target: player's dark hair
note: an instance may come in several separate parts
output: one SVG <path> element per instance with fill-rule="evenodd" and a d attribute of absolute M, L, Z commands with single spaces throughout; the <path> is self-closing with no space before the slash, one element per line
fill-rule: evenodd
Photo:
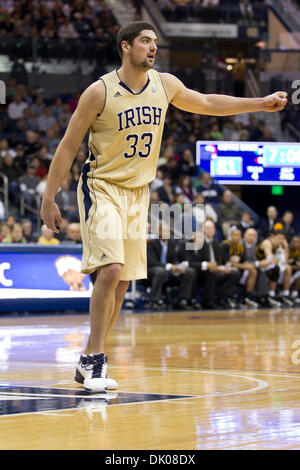
<path fill-rule="evenodd" d="M 155 28 L 149 23 L 141 21 L 135 21 L 137 22 L 132 22 L 122 27 L 119 31 L 117 35 L 116 42 L 118 51 L 121 58 L 122 58 L 122 49 L 121 45 L 122 41 L 126 41 L 131 45 L 132 45 L 135 38 L 144 30 L 151 30 L 155 32 L 156 34 Z"/>

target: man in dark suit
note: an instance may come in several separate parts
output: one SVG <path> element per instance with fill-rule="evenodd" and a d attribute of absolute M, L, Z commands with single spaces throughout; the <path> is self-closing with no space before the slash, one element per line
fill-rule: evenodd
<path fill-rule="evenodd" d="M 274 227 L 276 223 L 280 223 L 281 222 L 279 218 L 278 217 L 278 212 L 276 207 L 274 206 L 269 206 L 267 209 L 267 214 L 266 212 L 267 217 L 261 224 L 259 230 L 259 236 L 260 240 L 263 240 L 269 237 L 272 233 L 275 227 Z M 283 226 L 281 227 L 277 227 L 279 228 L 283 228 Z"/>
<path fill-rule="evenodd" d="M 208 219 L 204 225 L 204 240 L 202 248 L 197 249 L 197 239 L 201 238 L 202 233 L 196 233 L 195 246 L 195 250 L 185 250 L 184 255 L 182 254 L 189 263 L 190 267 L 196 269 L 197 277 L 196 290 L 200 284 L 204 286 L 202 297 L 202 307 L 206 309 L 231 308 L 235 306 L 233 299 L 239 279 L 239 274 L 238 272 L 220 264 L 220 250 L 218 242 L 214 238 L 216 230 L 214 222 Z M 217 285 L 219 288 L 219 299 L 216 303 L 216 293 Z"/>
<path fill-rule="evenodd" d="M 189 263 L 180 262 L 178 255 L 178 249 L 179 245 L 177 241 L 170 238 L 170 229 L 166 226 L 160 223 L 159 228 L 159 239 L 150 239 L 147 244 L 147 255 L 148 277 L 151 283 L 152 307 L 156 310 L 161 310 L 166 307 L 163 301 L 163 288 L 165 284 L 170 285 L 179 285 L 179 290 L 177 300 L 173 308 L 187 309 L 190 302 L 194 280 L 196 276 L 195 270 L 187 265 Z"/>

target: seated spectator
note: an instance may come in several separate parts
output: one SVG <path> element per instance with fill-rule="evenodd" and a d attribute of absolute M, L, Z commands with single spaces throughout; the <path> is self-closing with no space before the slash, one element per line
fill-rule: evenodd
<path fill-rule="evenodd" d="M 286 238 L 288 243 L 290 243 L 292 239 L 295 235 L 295 230 L 293 225 L 294 221 L 294 214 L 290 211 L 285 211 L 285 212 L 282 218 L 283 227 L 285 235 Z"/>
<path fill-rule="evenodd" d="M 45 106 L 42 113 L 36 118 L 36 120 L 37 130 L 44 133 L 55 125 L 56 121 L 55 117 L 51 114 L 51 109 L 49 106 Z"/>
<path fill-rule="evenodd" d="M 241 211 L 239 207 L 233 202 L 232 192 L 229 190 L 225 190 L 223 194 L 222 201 L 218 208 L 218 220 L 221 226 L 224 238 L 228 238 L 230 229 L 233 225 L 237 225 L 240 221 L 241 217 Z"/>
<path fill-rule="evenodd" d="M 41 147 L 40 138 L 39 132 L 27 130 L 26 135 L 26 141 L 24 145 L 24 154 L 27 159 L 32 157 L 32 156 L 38 152 Z"/>
<path fill-rule="evenodd" d="M 63 103 L 61 98 L 59 97 L 57 97 L 54 102 L 54 103 L 51 108 L 51 113 L 54 118 L 57 119 L 59 114 L 63 111 Z"/>
<path fill-rule="evenodd" d="M 165 281 L 168 286 L 175 285 L 179 285 L 179 292 L 173 308 L 186 309 L 191 300 L 191 296 L 193 284 L 196 273 L 192 268 L 187 267 L 187 263 L 180 263 L 177 252 L 177 242 L 170 238 L 170 229 L 164 224 L 159 224 L 159 239 L 150 239 L 147 244 L 147 254 L 148 274 L 151 287 L 152 307 L 156 310 L 161 310 L 166 307 L 163 300 L 163 288 Z"/>
<path fill-rule="evenodd" d="M 9 225 L 5 222 L 1 222 L 0 225 L 0 242 L 1 242 L 9 236 L 10 236 L 10 229 Z"/>
<path fill-rule="evenodd" d="M 48 172 L 48 168 L 45 164 L 43 160 L 37 156 L 33 156 L 29 163 L 36 168 L 36 170 L 35 175 L 42 179 L 46 176 Z"/>
<path fill-rule="evenodd" d="M 18 223 L 14 223 L 10 228 L 10 232 L 7 236 L 7 237 L 2 240 L 4 244 L 5 243 L 26 243 L 26 240 L 23 234 L 22 226 Z"/>
<path fill-rule="evenodd" d="M 30 219 L 22 219 L 21 224 L 23 232 L 24 238 L 25 238 L 27 243 L 36 243 L 38 239 L 38 237 L 34 234 L 32 232 L 32 223 Z"/>
<path fill-rule="evenodd" d="M 16 222 L 17 224 L 16 218 L 12 215 L 8 215 L 5 221 L 6 223 L 9 227 L 10 229 Z"/>
<path fill-rule="evenodd" d="M 198 171 L 196 164 L 195 164 L 192 152 L 190 149 L 185 149 L 182 153 L 182 155 L 179 163 L 181 174 L 186 175 L 192 177 L 197 175 Z"/>
<path fill-rule="evenodd" d="M 197 192 L 203 194 L 204 197 L 206 202 L 214 206 L 216 206 L 220 201 L 220 197 L 222 193 L 221 189 L 218 185 L 214 183 L 209 173 L 205 172 L 203 172 L 199 177 L 197 181 L 194 185 L 195 188 Z"/>
<path fill-rule="evenodd" d="M 216 231 L 214 222 L 208 219 L 204 224 L 204 242 L 203 247 L 197 246 L 197 242 L 203 242 L 202 232 L 197 232 L 193 240 L 195 247 L 192 251 L 184 249 L 184 244 L 181 245 L 181 257 L 189 262 L 189 266 L 195 269 L 197 273 L 196 283 L 194 287 L 195 290 L 191 296 L 196 298 L 199 287 L 203 287 L 203 291 L 201 301 L 202 307 L 206 309 L 231 308 L 235 306 L 234 297 L 236 290 L 238 281 L 240 276 L 238 272 L 230 267 L 222 265 L 221 260 L 221 256 L 219 244 L 214 238 Z"/>
<path fill-rule="evenodd" d="M 171 184 L 171 180 L 169 176 L 168 175 L 164 175 L 163 180 L 163 185 L 157 188 L 157 193 L 158 191 L 160 201 L 166 203 L 170 205 L 174 203 L 175 200 Z"/>
<path fill-rule="evenodd" d="M 57 245 L 60 243 L 58 239 L 53 236 L 54 234 L 55 233 L 44 224 L 41 228 L 41 235 L 38 239 L 38 244 L 47 245 Z"/>
<path fill-rule="evenodd" d="M 12 149 L 7 139 L 1 139 L 0 142 L 0 162 L 4 160 L 1 160 L 8 154 L 10 154 L 14 159 L 16 155 L 16 153 L 13 148 Z"/>
<path fill-rule="evenodd" d="M 193 200 L 195 196 L 195 190 L 193 190 L 192 186 L 191 179 L 188 175 L 184 175 L 180 177 L 179 184 L 174 189 L 175 194 L 176 194 L 180 193 L 184 195 L 184 203 L 191 203 Z"/>
<path fill-rule="evenodd" d="M 36 118 L 31 111 L 29 107 L 26 107 L 23 112 L 22 116 L 19 120 L 17 124 L 18 129 L 22 132 L 29 130 L 35 131 L 37 129 L 37 125 Z"/>
<path fill-rule="evenodd" d="M 215 123 L 211 126 L 210 137 L 213 140 L 220 141 L 224 141 L 224 137 L 221 131 L 220 130 L 218 123 Z"/>
<path fill-rule="evenodd" d="M 261 223 L 259 231 L 259 235 L 260 239 L 264 239 L 271 235 L 272 232 L 275 224 L 280 222 L 280 220 L 278 217 L 278 211 L 276 207 L 274 206 L 269 206 L 266 212 L 267 218 Z"/>
<path fill-rule="evenodd" d="M 69 19 L 65 17 L 65 18 L 62 19 L 61 24 L 61 25 L 58 30 L 58 38 L 69 39 L 73 38 L 72 39 L 80 37 L 79 36 L 79 34 L 76 30 L 74 26 L 69 20 Z"/>
<path fill-rule="evenodd" d="M 62 112 L 59 113 L 57 119 L 57 121 L 63 133 L 64 133 L 72 116 L 72 114 L 70 110 L 69 105 L 68 103 L 64 103 Z"/>
<path fill-rule="evenodd" d="M 81 232 L 80 227 L 80 225 L 81 224 L 73 222 L 75 223 L 70 223 L 67 228 L 67 236 L 63 241 L 64 244 L 82 244 Z"/>
<path fill-rule="evenodd" d="M 156 173 L 156 177 L 152 182 L 150 185 L 150 192 L 155 191 L 161 186 L 163 185 L 163 176 L 164 176 L 162 171 L 158 169 Z"/>
<path fill-rule="evenodd" d="M 70 179 L 66 178 L 61 184 L 60 190 L 57 193 L 55 197 L 55 201 L 59 208 L 61 213 L 62 217 L 67 218 L 71 222 L 79 222 L 79 215 L 77 205 L 77 195 L 75 191 L 70 191 Z"/>
<path fill-rule="evenodd" d="M 36 166 L 31 164 L 29 164 L 28 168 L 27 166 L 26 174 L 20 177 L 19 180 L 19 184 L 21 192 L 24 198 L 24 200 L 28 205 L 33 206 L 35 201 L 36 194 L 36 188 L 40 181 L 40 178 L 35 174 L 36 172 Z"/>
<path fill-rule="evenodd" d="M 240 230 L 233 228 L 229 235 L 229 239 L 222 242 L 220 246 L 222 263 L 228 265 L 232 268 L 238 270 L 239 274 L 239 280 L 240 284 L 245 286 L 244 304 L 251 307 L 257 307 L 258 305 L 253 299 L 254 290 L 257 277 L 257 271 L 255 265 L 246 260 L 244 246 L 242 243 L 242 234 Z"/>
<path fill-rule="evenodd" d="M 22 101 L 21 97 L 19 93 L 16 93 L 12 102 L 8 105 L 7 110 L 8 118 L 15 122 L 19 120 L 23 117 L 23 113 L 24 109 L 28 107 L 28 105 L 26 102 Z"/>
<path fill-rule="evenodd" d="M 216 223 L 218 219 L 217 214 L 211 205 L 206 203 L 203 193 L 197 193 L 194 198 L 193 203 L 194 204 L 203 204 L 204 206 L 204 212 L 205 220 L 209 219 Z M 197 215 L 197 211 L 193 212 L 195 217 L 198 219 Z M 201 219 L 202 217 L 202 209 L 201 211 Z"/>
<path fill-rule="evenodd" d="M 70 188 L 73 191 L 77 191 L 77 188 L 80 176 L 81 176 L 81 168 L 77 161 L 74 161 L 71 170 L 71 179 L 72 177 Z"/>
<path fill-rule="evenodd" d="M 161 171 L 166 175 L 168 175 L 171 180 L 175 181 L 179 180 L 180 176 L 180 169 L 178 161 L 173 157 L 169 157 L 165 165 L 160 166 L 159 169 Z"/>
<path fill-rule="evenodd" d="M 54 128 L 50 128 L 52 129 L 48 129 L 45 134 L 45 138 L 43 138 L 43 142 L 45 142 L 48 144 L 48 148 L 49 154 L 53 156 L 55 152 L 57 147 L 59 144 L 61 139 L 58 136 L 57 130 Z"/>
<path fill-rule="evenodd" d="M 43 110 L 45 106 L 43 99 L 41 95 L 36 95 L 34 103 L 30 106 L 30 110 L 32 114 L 32 115 L 37 117 L 42 114 Z"/>
<path fill-rule="evenodd" d="M 255 221 L 251 220 L 251 214 L 247 211 L 243 211 L 241 215 L 241 219 L 239 223 L 237 224 L 236 228 L 240 230 L 242 233 L 243 236 L 245 232 L 248 228 L 254 227 L 254 222 Z"/>

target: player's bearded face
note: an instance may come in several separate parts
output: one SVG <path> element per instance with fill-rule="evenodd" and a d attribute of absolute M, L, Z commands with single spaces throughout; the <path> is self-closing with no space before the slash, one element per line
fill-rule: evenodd
<path fill-rule="evenodd" d="M 155 35 L 152 31 L 142 31 L 140 35 L 135 39 L 131 47 L 129 55 L 129 60 L 133 66 L 144 71 L 146 71 L 150 69 L 154 66 L 157 49 L 157 45 L 156 43 L 157 39 Z"/>

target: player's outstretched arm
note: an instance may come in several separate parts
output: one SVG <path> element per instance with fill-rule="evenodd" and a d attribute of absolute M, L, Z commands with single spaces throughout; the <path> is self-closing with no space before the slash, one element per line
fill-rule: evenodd
<path fill-rule="evenodd" d="M 167 93 L 169 100 L 173 105 L 182 110 L 198 114 L 217 116 L 225 116 L 249 112 L 265 111 L 270 112 L 281 111 L 287 103 L 287 93 L 282 91 L 274 93 L 265 97 L 257 98 L 239 98 L 226 95 L 208 94 L 203 94 L 187 88 L 178 78 L 173 75 L 166 73 L 160 75 Z"/>
<path fill-rule="evenodd" d="M 62 219 L 59 209 L 54 200 L 56 193 L 62 182 L 66 178 L 68 174 L 79 147 L 87 131 L 92 123 L 96 118 L 98 113 L 102 111 L 105 101 L 105 87 L 101 80 L 94 83 L 85 90 L 81 96 L 77 107 L 71 118 L 64 136 L 58 146 L 50 166 L 45 191 L 43 195 L 40 215 L 47 227 L 58 233 L 56 223 L 60 224 Z"/>

